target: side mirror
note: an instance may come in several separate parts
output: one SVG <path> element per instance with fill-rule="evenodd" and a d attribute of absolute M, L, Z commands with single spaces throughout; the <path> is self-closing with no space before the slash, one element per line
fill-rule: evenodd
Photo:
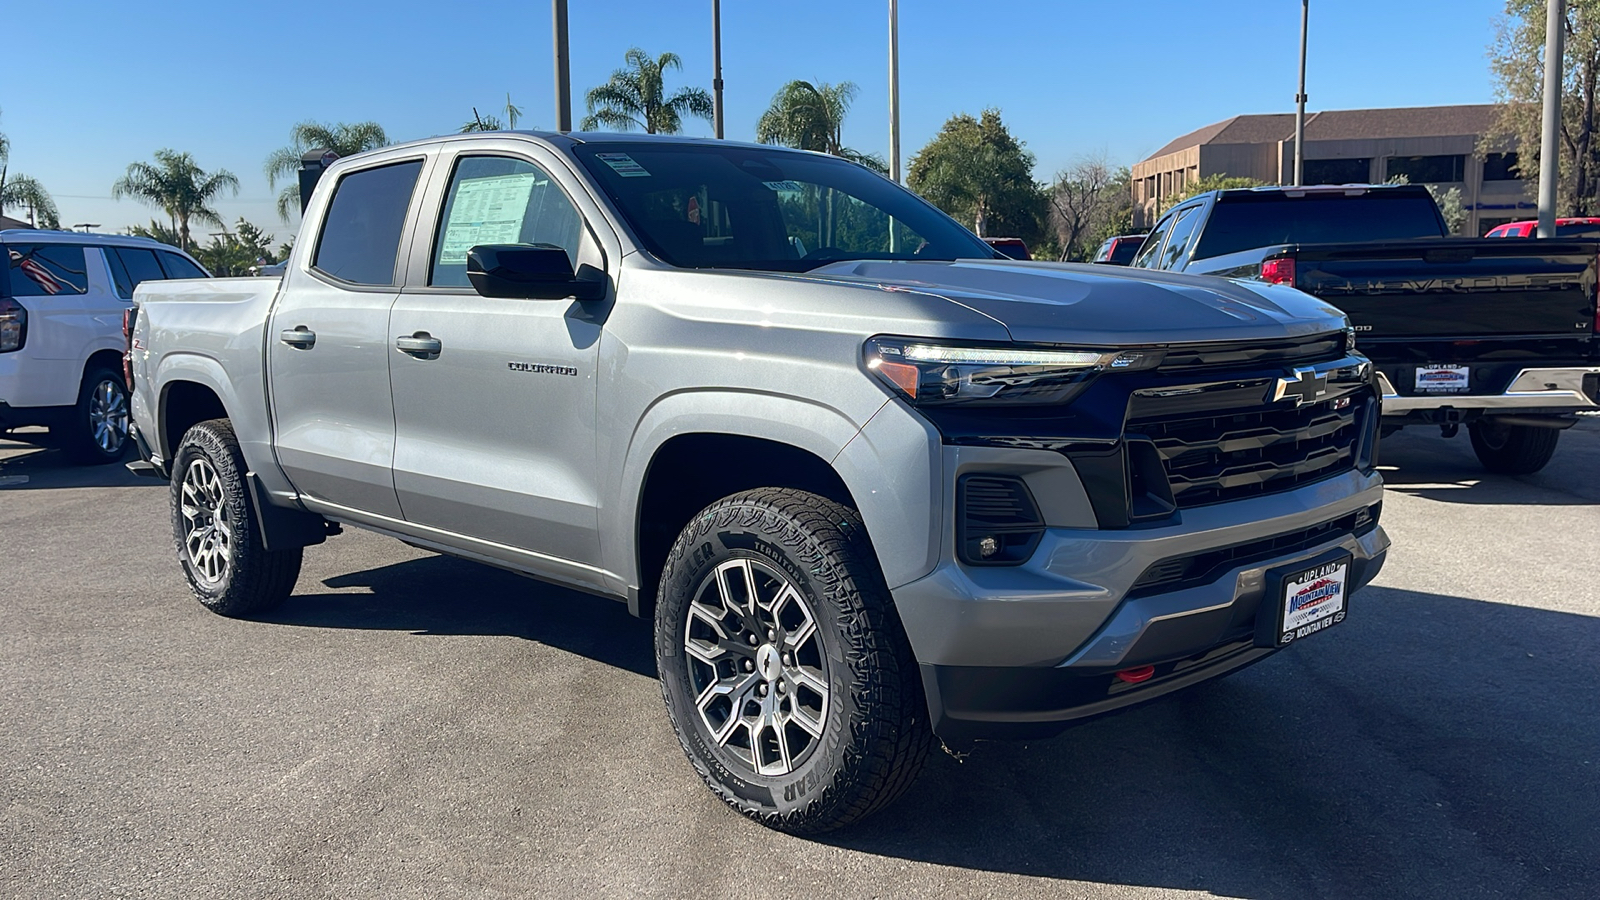
<path fill-rule="evenodd" d="M 473 246 L 467 252 L 466 275 L 474 288 L 481 296 L 498 298 L 599 300 L 605 296 L 605 278 L 578 277 L 565 250 L 550 244 L 497 244 Z M 593 271 L 586 266 L 586 277 Z"/>

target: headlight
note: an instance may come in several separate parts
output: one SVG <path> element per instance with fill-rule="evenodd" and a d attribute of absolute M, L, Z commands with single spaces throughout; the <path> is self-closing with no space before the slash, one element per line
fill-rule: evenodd
<path fill-rule="evenodd" d="M 900 395 L 919 405 L 973 403 L 1022 405 L 1064 403 L 1101 372 L 1145 369 L 1158 365 L 1165 352 L 1159 349 L 1115 350 L 1009 346 L 963 346 L 896 338 L 873 338 L 864 346 L 866 368 Z"/>

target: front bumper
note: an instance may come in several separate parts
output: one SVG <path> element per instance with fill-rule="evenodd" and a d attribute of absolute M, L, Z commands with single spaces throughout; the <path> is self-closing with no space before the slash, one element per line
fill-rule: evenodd
<path fill-rule="evenodd" d="M 1379 372 L 1382 412 L 1385 417 L 1405 416 L 1415 412 L 1448 408 L 1488 412 L 1516 412 L 1563 413 L 1600 410 L 1600 365 L 1543 368 L 1524 368 L 1514 376 L 1504 391 L 1490 394 L 1437 394 L 1401 395 L 1386 374 Z"/>
<path fill-rule="evenodd" d="M 947 560 L 927 576 L 892 592 L 920 665 L 935 731 L 948 742 L 984 737 L 1026 737 L 1051 733 L 1078 719 L 1138 703 L 1247 665 L 1273 652 L 1252 646 L 1256 610 L 1269 587 L 1267 571 L 1339 549 L 1351 554 L 1351 591 L 1368 583 L 1380 571 L 1390 541 L 1375 519 L 1383 488 L 1378 476 L 1355 471 L 1295 490 L 1184 511 L 1179 525 L 1124 529 L 1050 528 L 1028 563 L 1015 567 L 974 568 Z M 1148 574 L 1167 561 L 1200 557 L 1226 560 L 1168 590 L 1148 587 Z M 1115 679 L 1116 671 L 1153 664 L 1156 676 L 1135 686 Z M 1354 531 L 1346 525 L 1367 510 L 1373 524 Z"/>

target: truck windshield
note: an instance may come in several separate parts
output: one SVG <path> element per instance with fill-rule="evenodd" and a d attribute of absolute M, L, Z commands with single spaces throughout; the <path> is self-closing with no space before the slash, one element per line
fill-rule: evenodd
<path fill-rule="evenodd" d="M 689 268 L 730 268 L 800 272 L 841 260 L 872 259 L 946 260 L 997 257 L 997 253 L 970 232 L 905 189 L 852 162 L 821 155 L 729 145 L 603 142 L 577 145 L 574 152 L 651 252 L 673 266 Z"/>
<path fill-rule="evenodd" d="M 1341 194 L 1310 194 L 1298 198 L 1269 193 L 1241 200 L 1227 199 L 1217 201 L 1194 253 L 1195 260 L 1285 243 L 1345 243 L 1422 238 L 1439 238 L 1445 236 L 1432 200 L 1427 195 L 1410 193 L 1390 195 L 1375 192 L 1352 196 Z"/>

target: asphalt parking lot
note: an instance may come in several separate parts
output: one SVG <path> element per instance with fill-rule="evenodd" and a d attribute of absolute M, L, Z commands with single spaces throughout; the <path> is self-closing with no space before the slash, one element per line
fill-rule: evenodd
<path fill-rule="evenodd" d="M 68 469 L 55 451 L 0 441 L 0 897 L 29 898 L 864 897 L 1595 897 L 1600 891 L 1600 419 L 1570 430 L 1549 469 L 1518 480 L 1482 474 L 1465 440 L 1406 432 L 1384 443 L 1389 492 L 1383 519 L 1395 542 L 1388 566 L 1341 626 L 1226 680 L 1032 744 L 985 744 L 963 761 L 937 753 L 911 795 L 875 819 L 818 841 L 773 834 L 728 812 L 697 781 L 668 729 L 652 669 L 648 628 L 617 605 L 356 532 L 311 549 L 295 597 L 265 621 L 223 620 L 191 600 L 172 555 L 165 486 L 132 478 L 119 467 Z"/>

